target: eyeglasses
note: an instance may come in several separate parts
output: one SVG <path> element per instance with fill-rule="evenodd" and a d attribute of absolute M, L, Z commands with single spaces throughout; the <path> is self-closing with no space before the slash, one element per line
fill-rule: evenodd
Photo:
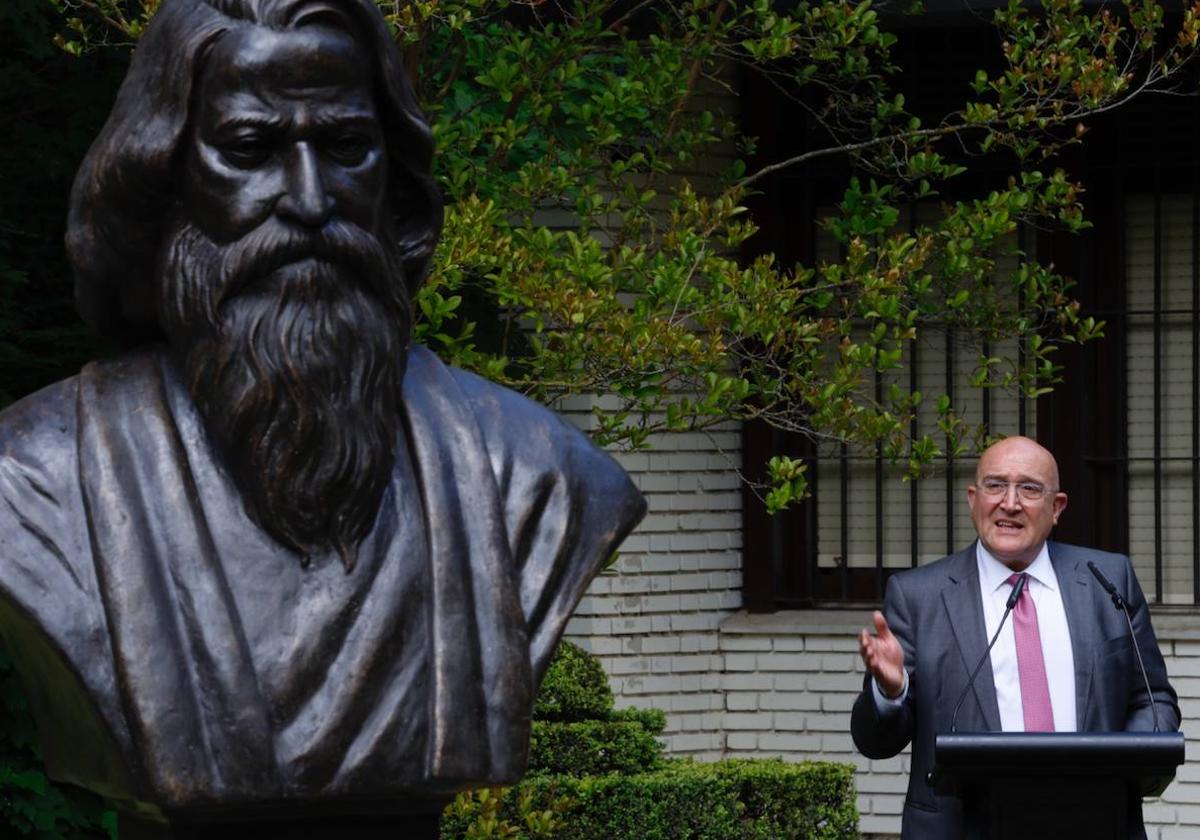
<path fill-rule="evenodd" d="M 1043 485 L 1035 482 L 1010 482 L 998 479 L 989 478 L 981 482 L 979 486 L 986 495 L 995 497 L 1007 495 L 1009 486 L 1015 487 L 1018 496 L 1022 499 L 1028 501 L 1039 501 L 1052 491 Z"/>

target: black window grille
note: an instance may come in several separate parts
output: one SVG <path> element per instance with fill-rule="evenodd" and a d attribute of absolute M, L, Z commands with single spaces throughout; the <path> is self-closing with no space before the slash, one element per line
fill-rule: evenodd
<path fill-rule="evenodd" d="M 979 348 L 963 348 L 951 332 L 910 347 L 906 386 L 946 394 L 998 433 L 1036 436 L 1056 454 L 1071 505 L 1052 538 L 1129 554 L 1152 604 L 1200 605 L 1200 168 L 1193 151 L 1200 146 L 1200 111 L 1191 102 L 1159 98 L 1097 126 L 1069 165 L 1086 184 L 1085 204 L 1095 227 L 1080 237 L 1021 230 L 1019 246 L 1073 278 L 1085 312 L 1106 321 L 1105 339 L 1059 353 L 1065 379 L 1053 393 L 1036 401 L 968 390 L 963 378 Z M 751 610 L 878 602 L 888 575 L 964 547 L 975 536 L 966 511 L 965 491 L 975 459 L 943 459 L 923 482 L 903 484 L 878 451 L 862 453 L 749 424 L 744 430 L 744 462 L 748 475 L 771 454 L 783 453 L 809 460 L 813 499 L 771 518 L 749 491 L 744 508 L 744 601 Z M 813 223 L 835 180 L 823 173 L 785 174 L 766 190 L 760 211 L 770 246 L 798 261 L 811 261 L 821 248 Z M 929 382 L 935 367 L 940 371 L 940 389 Z M 929 430 L 918 417 L 910 432 Z M 1006 350 L 1023 358 L 1023 347 Z"/>

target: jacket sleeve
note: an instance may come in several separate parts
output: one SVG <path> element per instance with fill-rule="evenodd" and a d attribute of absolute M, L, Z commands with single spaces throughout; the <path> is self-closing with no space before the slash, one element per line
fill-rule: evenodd
<path fill-rule="evenodd" d="M 916 654 L 914 618 L 899 578 L 893 575 L 888 581 L 883 610 L 890 629 L 899 641 L 904 652 L 905 664 L 909 679 L 907 695 L 901 707 L 893 713 L 880 715 L 873 696 L 870 672 L 865 673 L 863 688 L 856 700 L 852 711 L 851 732 L 855 745 L 864 756 L 873 759 L 883 759 L 895 756 L 911 742 L 915 731 L 918 666 Z"/>

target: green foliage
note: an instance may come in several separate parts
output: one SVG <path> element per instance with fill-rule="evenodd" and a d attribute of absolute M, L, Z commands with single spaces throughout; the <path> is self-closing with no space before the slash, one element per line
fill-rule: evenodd
<path fill-rule="evenodd" d="M 558 647 L 551 661 L 536 698 L 533 713 L 536 720 L 554 721 L 607 720 L 613 708 L 613 695 L 602 667 L 598 661 L 573 643 L 563 641 Z"/>
<path fill-rule="evenodd" d="M 445 234 L 419 301 L 417 336 L 450 360 L 548 401 L 580 392 L 616 395 L 596 410 L 595 434 L 602 442 L 645 447 L 655 431 L 704 429 L 731 419 L 758 418 L 780 428 L 882 449 L 916 476 L 934 459 L 982 445 L 984 430 L 952 405 L 938 406 L 938 435 L 910 431 L 923 395 L 910 393 L 899 375 L 918 343 L 952 328 L 959 344 L 981 348 L 1001 337 L 1021 340 L 1024 360 L 982 354 L 972 385 L 1039 395 L 1057 382 L 1056 347 L 1098 337 L 1104 324 L 1080 318 L 1067 279 L 1014 247 L 1018 224 L 1075 231 L 1086 226 L 1076 185 L 1052 164 L 1053 153 L 1084 138 L 1087 119 L 1148 91 L 1172 89 L 1196 49 L 1200 26 L 1196 7 L 1185 8 L 1170 32 L 1158 3 L 1133 0 L 1123 9 L 1085 7 L 1082 0 L 1050 0 L 1035 7 L 1015 1 L 995 13 L 996 55 L 984 56 L 960 103 L 922 121 L 895 89 L 897 39 L 872 3 L 811 2 L 782 9 L 769 1 L 675 0 L 632 4 L 610 0 L 565 0 L 533 5 L 502 0 L 378 0 L 407 56 L 438 141 L 437 174 L 448 199 Z M 840 259 L 785 266 L 768 254 L 747 262 L 737 256 L 757 231 L 745 208 L 757 184 L 773 173 L 832 155 L 847 158 L 856 172 L 827 226 L 842 245 Z M 810 149 L 749 171 L 744 159 L 720 171 L 710 161 L 715 149 L 755 146 L 709 98 L 740 65 L 754 81 L 790 92 L 797 109 L 819 126 Z M 63 15 L 57 43 L 70 54 L 85 55 L 135 42 L 159 0 L 52 0 Z M 981 155 L 1011 171 L 1008 185 L 976 195 L 961 187 L 936 216 L 901 232 L 898 225 L 914 202 L 937 199 Z M 766 501 L 775 510 L 808 494 L 804 472 L 785 459 L 770 465 Z M 1016 270 L 999 275 L 1000 258 L 1015 257 Z"/>
<path fill-rule="evenodd" d="M 658 731 L 649 731 L 637 720 L 602 721 L 592 720 L 571 722 L 534 720 L 532 727 L 530 747 L 529 773 L 539 774 L 600 775 L 611 773 L 628 774 L 656 768 L 662 761 L 662 745 L 655 736 Z"/>
<path fill-rule="evenodd" d="M 470 834 L 467 827 L 470 808 L 455 806 L 443 816 L 442 840 L 482 837 L 545 838 L 549 840 L 777 840 L 847 840 L 858 837 L 852 765 L 810 762 L 790 764 L 779 761 L 726 761 L 708 765 L 673 760 L 661 771 L 632 775 L 613 774 L 578 778 L 567 776 L 534 776 L 503 794 L 488 793 L 492 825 L 508 824 L 514 833 Z M 557 813 L 558 828 L 542 834 L 519 830 L 523 808 L 525 813 L 541 810 Z"/>
<path fill-rule="evenodd" d="M 559 644 L 535 701 L 530 747 L 529 774 L 601 775 L 614 772 L 628 774 L 656 769 L 662 764 L 662 746 L 656 737 L 665 728 L 665 713 L 656 709 L 614 709 L 612 692 L 600 662 L 577 645 L 565 640 Z"/>
<path fill-rule="evenodd" d="M 662 710 L 610 710 L 611 693 L 607 707 L 595 706 L 590 720 L 534 719 L 528 778 L 514 786 L 460 794 L 443 815 L 442 840 L 675 840 L 829 840 L 858 837 L 852 766 L 824 763 L 785 764 L 781 761 L 725 761 L 709 764 L 664 759 L 656 737 L 666 724 Z M 595 677 L 599 662 L 573 644 L 563 642 L 549 671 L 555 674 L 555 690 L 575 696 L 596 694 Z"/>
<path fill-rule="evenodd" d="M 511 789 L 485 788 L 459 795 L 442 815 L 441 837 L 447 840 L 552 840 L 564 826 L 562 815 L 573 803 L 568 797 L 554 795 L 552 791 L 538 802 L 531 792 L 515 792 Z"/>
<path fill-rule="evenodd" d="M 98 840 L 103 837 L 116 838 L 115 813 L 106 809 L 99 799 L 74 789 L 54 786 L 43 773 L 32 717 L 8 655 L 0 649 L 0 720 L 5 721 L 0 733 L 0 836 L 44 840 Z"/>

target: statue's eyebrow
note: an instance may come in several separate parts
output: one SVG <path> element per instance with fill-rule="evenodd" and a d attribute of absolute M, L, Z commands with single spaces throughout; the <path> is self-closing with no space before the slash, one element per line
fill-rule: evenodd
<path fill-rule="evenodd" d="M 320 112 L 311 114 L 311 124 L 317 127 L 325 128 L 330 127 L 341 127 L 349 125 L 364 127 L 379 126 L 379 119 L 371 111 L 348 110 L 334 113 Z"/>
<path fill-rule="evenodd" d="M 277 115 L 244 113 L 231 115 L 222 118 L 215 127 L 217 132 L 225 132 L 244 127 L 253 128 L 282 129 L 286 124 L 286 120 Z"/>

